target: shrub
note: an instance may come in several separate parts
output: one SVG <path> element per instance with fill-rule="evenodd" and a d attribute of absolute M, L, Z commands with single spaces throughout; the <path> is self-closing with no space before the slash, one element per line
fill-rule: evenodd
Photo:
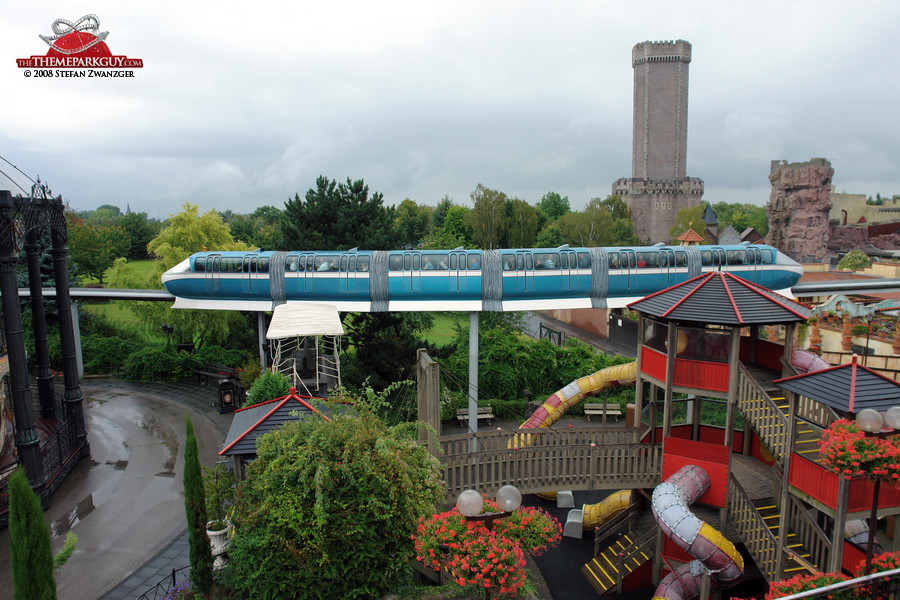
<path fill-rule="evenodd" d="M 232 470 L 221 462 L 211 467 L 204 468 L 203 480 L 207 511 L 207 517 L 210 522 L 210 530 L 219 530 L 224 529 L 227 516 L 227 511 L 233 503 L 235 478 Z"/>
<path fill-rule="evenodd" d="M 9 505 L 10 554 L 15 600 L 53 600 L 57 598 L 55 581 L 53 575 L 53 556 L 51 550 L 49 527 L 44 519 L 39 499 L 29 484 L 23 468 L 19 467 L 12 474 L 9 483 L 10 500 Z"/>
<path fill-rule="evenodd" d="M 103 337 L 96 335 L 82 336 L 82 351 L 84 359 L 84 370 L 85 374 L 102 375 L 116 375 L 121 371 L 129 355 L 136 351 L 142 354 L 144 349 L 132 340 L 115 337 Z"/>
<path fill-rule="evenodd" d="M 248 405 L 256 404 L 285 396 L 290 392 L 291 382 L 287 377 L 280 373 L 270 371 L 266 371 L 253 384 L 248 393 L 247 402 Z"/>
<path fill-rule="evenodd" d="M 233 367 L 238 367 L 248 362 L 248 355 L 245 351 L 228 348 L 212 344 L 204 344 L 196 353 L 197 357 L 201 364 L 207 364 L 211 363 L 218 364 L 222 364 Z"/>
<path fill-rule="evenodd" d="M 236 596 L 251 599 L 258 598 L 376 598 L 406 582 L 410 576 L 407 560 L 413 551 L 411 537 L 419 517 L 430 514 L 443 495 L 439 464 L 412 437 L 412 427 L 388 428 L 372 412 L 360 409 L 358 416 L 339 416 L 328 422 L 315 417 L 287 424 L 282 429 L 258 438 L 258 457 L 249 467 L 247 479 L 239 485 L 233 518 L 235 533 L 230 550 Z"/>
<path fill-rule="evenodd" d="M 195 355 L 162 347 L 138 350 L 127 357 L 122 369 L 122 375 L 126 380 L 149 382 L 183 379 L 192 375 L 202 364 Z"/>

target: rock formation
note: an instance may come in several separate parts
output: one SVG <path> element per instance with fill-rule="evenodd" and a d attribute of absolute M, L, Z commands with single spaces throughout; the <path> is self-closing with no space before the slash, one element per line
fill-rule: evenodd
<path fill-rule="evenodd" d="M 773 187 L 766 209 L 770 227 L 768 238 L 768 243 L 799 262 L 823 262 L 830 254 L 829 249 L 830 231 L 828 216 L 831 205 L 829 194 L 833 171 L 829 161 L 823 158 L 814 158 L 807 162 L 791 163 L 784 161 L 772 161 L 769 179 Z"/>

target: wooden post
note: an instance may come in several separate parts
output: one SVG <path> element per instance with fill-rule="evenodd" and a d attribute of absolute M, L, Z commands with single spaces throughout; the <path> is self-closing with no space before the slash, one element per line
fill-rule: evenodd
<path fill-rule="evenodd" d="M 779 532 L 777 543 L 777 551 L 776 574 L 779 580 L 784 578 L 784 568 L 785 556 L 784 552 L 787 543 L 788 521 L 790 502 L 789 475 L 792 452 L 796 428 L 797 398 L 795 392 L 787 392 L 787 398 L 789 403 L 788 426 L 785 442 L 779 513 L 780 513 Z"/>
<path fill-rule="evenodd" d="M 642 430 L 642 424 L 641 419 L 643 407 L 643 397 L 644 383 L 641 371 L 641 358 L 644 341 L 643 336 L 646 323 L 643 313 L 639 313 L 638 326 L 635 390 L 635 425 L 637 429 L 637 438 L 636 443 L 639 443 Z"/>
<path fill-rule="evenodd" d="M 809 342 L 810 342 L 809 349 L 811 353 L 821 354 L 821 347 L 822 341 L 820 333 L 820 328 L 819 321 L 817 318 L 810 321 L 810 335 Z"/>
<path fill-rule="evenodd" d="M 729 360 L 729 377 L 724 444 L 728 451 L 728 472 L 730 476 L 733 449 L 734 425 L 739 387 L 740 347 L 740 327 L 733 327 L 731 330 Z M 720 525 L 727 522 L 727 501 L 725 506 L 720 508 Z"/>
<path fill-rule="evenodd" d="M 664 404 L 663 425 L 663 442 L 671 433 L 672 404 L 674 380 L 677 337 L 677 325 L 673 322 L 669 322 L 667 336 L 667 356 Z"/>
<path fill-rule="evenodd" d="M 828 571 L 839 571 L 841 568 L 846 522 L 847 518 L 846 514 L 849 495 L 849 481 L 843 477 L 839 477 L 838 500 L 834 528 L 832 535 L 832 550 L 829 560 Z"/>
<path fill-rule="evenodd" d="M 440 416 L 440 398 L 439 365 L 432 360 L 425 349 L 418 349 L 417 354 L 417 382 L 418 420 L 428 424 L 434 431 L 433 433 L 422 427 L 419 431 L 419 442 L 425 444 L 428 452 L 438 458 L 439 451 L 435 436 L 440 434 L 441 429 Z"/>

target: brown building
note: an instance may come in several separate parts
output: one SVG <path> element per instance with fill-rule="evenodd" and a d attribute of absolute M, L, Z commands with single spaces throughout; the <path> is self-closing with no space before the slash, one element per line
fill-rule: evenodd
<path fill-rule="evenodd" d="M 688 81 L 688 66 L 691 60 L 691 44 L 683 40 L 659 42 L 644 42 L 636 44 L 632 51 L 632 63 L 634 71 L 634 105 L 632 177 L 618 179 L 613 185 L 613 193 L 619 195 L 631 209 L 636 233 L 643 241 L 669 243 L 669 234 L 679 210 L 700 204 L 704 186 L 702 179 L 686 176 Z"/>

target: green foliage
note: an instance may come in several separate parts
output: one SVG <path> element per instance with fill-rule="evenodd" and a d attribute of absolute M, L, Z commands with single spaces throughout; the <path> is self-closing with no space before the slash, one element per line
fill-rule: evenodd
<path fill-rule="evenodd" d="M 870 325 L 861 323 L 851 326 L 851 334 L 854 336 L 864 336 L 870 333 Z"/>
<path fill-rule="evenodd" d="M 266 371 L 262 373 L 249 389 L 247 399 L 248 405 L 256 404 L 285 396 L 290 392 L 291 383 L 289 378 L 279 372 Z"/>
<path fill-rule="evenodd" d="M 208 594 L 212 585 L 212 566 L 213 560 L 209 537 L 206 532 L 207 516 L 206 502 L 197 443 L 190 415 L 185 415 L 186 435 L 184 457 L 184 472 L 183 477 L 184 485 L 185 507 L 188 526 L 190 563 L 191 567 L 190 572 L 191 580 L 198 591 L 203 594 Z"/>
<path fill-rule="evenodd" d="M 849 252 L 842 258 L 838 264 L 838 270 L 861 270 L 867 268 L 869 265 L 869 258 L 862 250 L 854 249 Z"/>
<path fill-rule="evenodd" d="M 562 197 L 557 193 L 552 191 L 545 194 L 538 204 L 538 208 L 545 213 L 548 218 L 552 220 L 557 219 L 571 211 L 568 197 Z"/>
<path fill-rule="evenodd" d="M 362 179 L 353 182 L 349 177 L 345 183 L 338 183 L 323 176 L 318 176 L 315 188 L 310 188 L 302 199 L 297 193 L 294 199 L 286 201 L 282 229 L 285 240 L 303 240 L 304 250 L 338 250 L 356 247 L 375 250 L 385 250 L 395 248 L 397 243 L 390 213 L 383 205 L 383 196 L 379 191 L 370 196 L 368 187 Z"/>
<path fill-rule="evenodd" d="M 159 232 L 161 228 L 160 222 L 155 219 L 148 219 L 147 214 L 142 212 L 140 213 L 131 212 L 122 216 L 117 224 L 126 232 L 130 245 L 127 256 L 131 260 L 141 260 L 149 258 L 147 247 L 150 242 Z"/>
<path fill-rule="evenodd" d="M 491 249 L 503 247 L 509 227 L 509 222 L 506 212 L 507 197 L 505 193 L 487 188 L 479 183 L 470 196 L 474 206 L 467 216 L 467 222 L 473 232 L 473 240 L 477 247 L 484 249 Z"/>
<path fill-rule="evenodd" d="M 605 199 L 593 198 L 587 205 L 583 211 L 574 213 L 567 213 L 558 220 L 559 229 L 565 242 L 573 245 L 588 247 L 626 245 L 633 245 L 639 242 L 634 233 L 630 212 L 624 203 L 617 195 L 610 195 Z"/>
<path fill-rule="evenodd" d="M 244 388 L 249 390 L 255 381 L 259 378 L 262 373 L 262 367 L 257 357 L 250 357 L 247 362 L 243 366 L 239 378 Z"/>
<path fill-rule="evenodd" d="M 10 556 L 15 600 L 56 600 L 56 585 L 53 575 L 53 556 L 51 551 L 49 527 L 44 519 L 40 501 L 28 482 L 24 469 L 20 467 L 14 471 L 9 480 L 9 524 Z"/>
<path fill-rule="evenodd" d="M 207 517 L 210 522 L 210 530 L 217 531 L 225 528 L 225 521 L 227 517 L 227 511 L 234 503 L 235 492 L 233 487 L 235 483 L 234 472 L 224 464 L 218 463 L 212 467 L 203 468 L 203 475 L 204 491 L 206 503 Z"/>
<path fill-rule="evenodd" d="M 398 235 L 398 241 L 401 247 L 417 247 L 422 240 L 431 230 L 434 209 L 428 206 L 418 204 L 406 197 L 395 210 L 394 224 Z"/>
<path fill-rule="evenodd" d="M 755 228 L 762 236 L 766 236 L 769 228 L 767 215 L 765 207 L 746 203 L 734 203 L 718 202 L 711 206 L 718 221 L 719 231 L 730 224 L 739 234 L 745 229 L 749 227 Z"/>
<path fill-rule="evenodd" d="M 565 243 L 565 241 L 559 224 L 555 222 L 549 222 L 540 232 L 537 237 L 535 243 L 535 247 L 542 248 L 555 248 Z"/>
<path fill-rule="evenodd" d="M 116 258 L 123 257 L 130 253 L 131 243 L 127 233 L 123 228 L 113 225 L 101 227 L 84 222 L 67 212 L 67 229 L 70 261 L 74 264 L 79 275 L 83 277 L 95 278 L 102 284 L 104 275 L 107 269 L 111 267 Z"/>
<path fill-rule="evenodd" d="M 603 355 L 577 339 L 569 338 L 561 349 L 545 339 L 537 341 L 507 326 L 500 325 L 491 329 L 480 323 L 479 356 L 479 402 L 494 407 L 496 411 L 508 417 L 521 417 L 526 402 L 522 391 L 527 388 L 532 391 L 534 400 L 541 400 L 572 381 L 606 367 L 627 362 L 632 359 Z M 454 354 L 442 363 L 442 374 L 445 370 L 454 381 L 467 381 L 468 359 L 468 331 L 461 329 Z M 442 412 L 452 413 L 456 408 L 465 406 L 465 391 L 444 379 L 444 387 L 450 387 L 453 404 L 444 409 L 445 398 L 442 394 Z M 633 398 L 633 388 L 623 388 L 608 393 L 606 401 L 622 403 Z"/>
<path fill-rule="evenodd" d="M 195 370 L 199 369 L 202 364 L 195 355 L 165 347 L 151 347 L 132 353 L 125 359 L 121 373 L 124 378 L 131 381 L 153 382 L 175 380 L 182 379 L 193 375 Z"/>
<path fill-rule="evenodd" d="M 207 344 L 197 351 L 196 356 L 198 361 L 202 364 L 221 364 L 233 367 L 239 367 L 247 363 L 250 357 L 246 351 L 227 348 L 213 344 Z"/>
<path fill-rule="evenodd" d="M 234 515 L 235 534 L 230 551 L 237 595 L 246 599 L 293 598 L 299 599 L 376 598 L 408 581 L 413 532 L 420 517 L 431 514 L 442 495 L 439 464 L 411 436 L 409 429 L 388 428 L 370 412 L 363 410 L 358 415 L 337 417 L 330 422 L 315 418 L 293 423 L 258 440 L 258 458 L 250 465 L 247 479 L 239 487 Z"/>
<path fill-rule="evenodd" d="M 670 240 L 673 244 L 677 243 L 676 238 L 687 231 L 689 227 L 705 239 L 701 244 L 707 244 L 710 242 L 706 238 L 706 225 L 703 217 L 706 208 L 702 204 L 694 207 L 682 209 L 677 212 L 674 226 L 670 229 Z"/>
<path fill-rule="evenodd" d="M 415 361 L 417 349 L 423 346 L 420 336 L 431 328 L 433 321 L 431 313 L 361 313 L 344 319 L 345 338 L 355 349 L 355 354 L 346 354 L 346 360 L 342 356 L 342 378 L 347 385 L 360 387 L 367 381 L 377 390 L 383 389 L 393 382 L 405 379 L 410 367 Z"/>
<path fill-rule="evenodd" d="M 283 211 L 273 206 L 261 206 L 249 215 L 235 214 L 228 222 L 229 230 L 234 239 L 245 243 L 254 248 L 262 248 L 268 250 L 294 250 L 298 248 L 289 248 L 283 236 L 282 229 Z"/>
<path fill-rule="evenodd" d="M 505 246 L 513 248 L 528 248 L 534 246 L 538 227 L 538 214 L 536 209 L 523 200 L 515 198 L 507 201 L 507 211 L 508 231 Z"/>

